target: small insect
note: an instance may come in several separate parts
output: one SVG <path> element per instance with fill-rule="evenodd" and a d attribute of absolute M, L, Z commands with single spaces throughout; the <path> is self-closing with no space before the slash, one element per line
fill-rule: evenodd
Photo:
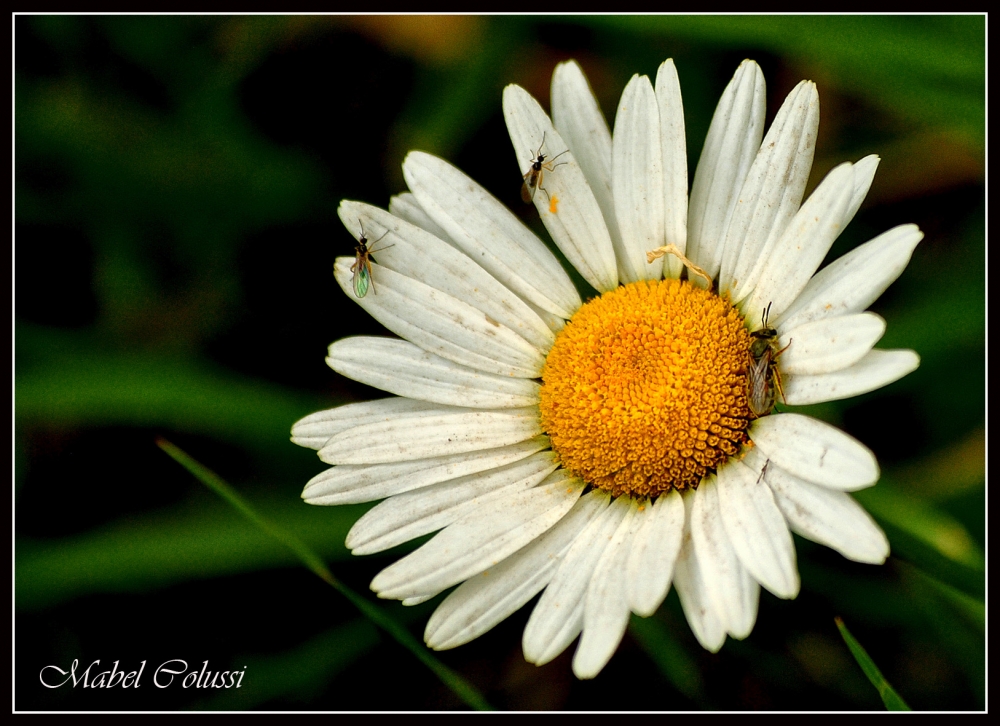
<path fill-rule="evenodd" d="M 371 272 L 371 254 L 376 251 L 372 248 L 388 234 L 388 230 L 377 240 L 371 243 L 371 248 L 363 229 L 363 225 L 359 219 L 361 230 L 360 237 L 355 248 L 356 259 L 350 270 L 352 274 L 352 281 L 354 292 L 357 298 L 364 298 L 370 286 L 374 292 L 374 284 Z M 381 249 L 387 249 L 394 245 L 389 245 Z"/>
<path fill-rule="evenodd" d="M 758 477 L 756 484 L 758 485 L 764 480 L 767 469 L 770 463 L 770 459 L 766 459 L 764 464 Z"/>
<path fill-rule="evenodd" d="M 780 373 L 777 368 L 777 359 L 789 346 L 777 350 L 777 331 L 768 325 L 770 303 L 762 314 L 762 328 L 750 334 L 753 340 L 749 352 L 747 391 L 748 404 L 754 417 L 758 418 L 769 414 L 775 405 L 775 391 L 784 401 Z"/>
<path fill-rule="evenodd" d="M 536 189 L 540 188 L 545 191 L 542 185 L 544 171 L 554 172 L 555 167 L 567 163 L 553 164 L 553 161 L 569 151 L 567 149 L 546 161 L 547 156 L 541 153 L 544 143 L 545 136 L 544 131 L 542 142 L 531 161 L 530 169 L 524 174 L 521 192 L 522 200 L 526 203 L 532 203 Z"/>

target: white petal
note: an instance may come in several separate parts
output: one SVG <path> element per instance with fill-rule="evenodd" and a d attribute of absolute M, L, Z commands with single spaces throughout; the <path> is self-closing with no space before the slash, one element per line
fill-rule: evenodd
<path fill-rule="evenodd" d="M 630 611 L 626 591 L 626 565 L 638 522 L 635 517 L 639 504 L 638 500 L 633 500 L 626 515 L 619 525 L 599 560 L 587 589 L 584 604 L 583 632 L 573 659 L 573 670 L 578 679 L 587 679 L 595 677 L 609 661 L 624 636 L 628 623 Z M 620 497 L 627 502 L 629 497 Z"/>
<path fill-rule="evenodd" d="M 585 596 L 595 567 L 629 508 L 628 498 L 620 497 L 607 508 L 586 527 L 575 540 L 559 565 L 554 576 L 531 614 L 523 635 L 522 643 L 525 660 L 538 665 L 543 665 L 559 655 L 582 630 Z"/>
<path fill-rule="evenodd" d="M 687 153 L 682 99 L 678 77 L 672 58 L 661 63 L 656 77 L 655 92 L 659 111 L 664 189 L 664 222 L 665 242 L 674 244 L 682 253 L 687 246 L 688 194 Z M 680 260 L 672 255 L 664 258 L 665 274 L 673 278 L 679 278 L 683 266 Z"/>
<path fill-rule="evenodd" d="M 580 66 L 574 61 L 570 60 L 557 65 L 552 77 L 551 92 L 552 121 L 578 163 L 585 176 L 601 210 L 612 240 L 616 240 L 618 236 L 611 182 L 612 150 L 612 137 L 605 119 Z"/>
<path fill-rule="evenodd" d="M 380 337 L 350 337 L 335 342 L 329 348 L 327 363 L 332 369 L 354 380 L 406 397 L 444 404 L 474 408 L 508 408 L 538 405 L 539 384 L 533 380 L 499 376 L 478 371 L 459 365 L 428 352 L 406 341 Z"/>
<path fill-rule="evenodd" d="M 501 447 L 530 439 L 541 433 L 537 406 L 496 411 L 468 409 L 442 413 L 434 410 L 396 416 L 389 420 L 356 426 L 333 436 L 319 453 L 321 460 L 331 464 L 373 464 L 405 461 Z"/>
<path fill-rule="evenodd" d="M 722 520 L 731 543 L 741 563 L 756 580 L 778 597 L 792 599 L 798 594 L 800 583 L 796 565 L 794 545 L 783 517 L 775 503 L 770 489 L 758 479 L 758 474 L 740 461 L 733 460 L 718 469 L 718 491 Z"/>
<path fill-rule="evenodd" d="M 690 517 L 693 500 L 693 493 L 683 497 L 687 518 L 685 522 L 681 548 L 674 570 L 674 584 L 685 615 L 696 638 L 703 647 L 713 653 L 718 651 L 723 645 L 726 635 L 726 622 L 717 616 L 705 587 L 705 575 L 702 571 L 695 555 L 690 526 Z"/>
<path fill-rule="evenodd" d="M 738 202 L 726 233 L 724 254 L 719 283 L 720 291 L 733 291 L 732 302 L 739 302 L 754 289 L 764 265 L 778 240 L 800 207 L 812 164 L 819 120 L 819 99 L 815 84 L 810 81 L 802 81 L 788 95 L 766 135 L 740 192 Z"/>
<path fill-rule="evenodd" d="M 525 301 L 568 319 L 582 303 L 573 283 L 556 258 L 534 234 L 508 209 L 484 188 L 448 162 L 424 152 L 410 152 L 403 164 L 404 177 L 423 209 L 467 255 Z"/>
<path fill-rule="evenodd" d="M 785 331 L 819 319 L 861 312 L 874 302 L 905 269 L 916 246 L 924 236 L 916 225 L 906 224 L 891 229 L 839 258 L 818 272 L 809 282 L 790 308 L 785 313 L 772 315 L 770 322 Z"/>
<path fill-rule="evenodd" d="M 912 350 L 876 350 L 869 352 L 852 366 L 835 372 L 816 375 L 795 375 L 783 380 L 783 392 L 787 405 L 804 405 L 848 398 L 872 391 L 887 385 L 916 370 L 920 362 L 919 356 Z"/>
<path fill-rule="evenodd" d="M 851 366 L 865 356 L 884 333 L 886 326 L 884 319 L 872 312 L 822 319 L 802 325 L 792 330 L 781 330 L 778 346 L 785 349 L 780 358 L 780 369 L 783 374 L 797 375 L 801 374 L 814 375 L 834 372 Z"/>
<path fill-rule="evenodd" d="M 765 116 L 765 81 L 760 69 L 754 61 L 745 60 L 737 70 L 721 97 L 713 117 L 695 173 L 690 196 L 687 256 L 703 268 L 714 278 L 720 270 L 725 233 L 749 169 L 761 143 Z"/>
<path fill-rule="evenodd" d="M 584 490 L 583 482 L 570 480 L 556 472 L 540 485 L 485 504 L 448 527 L 418 549 L 379 573 L 371 583 L 371 588 L 383 598 L 403 599 L 439 592 L 497 564 L 538 537 L 558 522 L 573 506 Z"/>
<path fill-rule="evenodd" d="M 770 465 L 765 474 L 765 479 L 775 495 L 776 502 L 795 533 L 835 549 L 848 559 L 864 563 L 879 564 L 884 562 L 889 553 L 889 544 L 883 532 L 862 507 L 846 493 L 831 490 L 795 477 L 777 466 Z"/>
<path fill-rule="evenodd" d="M 489 318 L 515 332 L 540 351 L 547 352 L 555 338 L 548 328 L 520 298 L 469 257 L 430 233 L 371 205 L 343 200 L 337 211 L 344 225 L 355 235 L 359 235 L 361 222 L 373 242 L 379 264 L 383 267 L 418 281 L 481 311 Z"/>
<path fill-rule="evenodd" d="M 693 496 L 694 500 L 691 515 L 692 542 L 708 599 L 717 616 L 725 625 L 727 631 L 735 638 L 743 638 L 748 635 L 755 621 L 759 589 L 740 562 L 725 530 L 719 507 L 718 486 L 713 476 L 703 480 Z"/>
<path fill-rule="evenodd" d="M 366 465 L 346 465 L 336 466 L 321 473 L 308 482 L 302 494 L 303 499 L 310 504 L 321 505 L 347 504 L 372 501 L 468 475 L 501 467 L 527 457 L 536 452 L 549 448 L 549 437 L 537 436 L 526 441 L 499 448 L 397 463 Z"/>
<path fill-rule="evenodd" d="M 876 155 L 872 154 L 861 159 L 854 164 L 854 188 L 850 202 L 844 216 L 842 226 L 845 227 L 854 217 L 868 193 L 881 159 Z"/>
<path fill-rule="evenodd" d="M 618 284 L 613 247 L 606 223 L 592 191 L 578 163 L 536 100 L 520 86 L 508 85 L 503 92 L 503 107 L 505 119 L 522 174 L 526 174 L 538 149 L 555 165 L 554 170 L 544 172 L 539 191 L 534 196 L 535 205 L 544 224 L 558 247 L 586 280 L 600 292 L 614 289 Z"/>
<path fill-rule="evenodd" d="M 389 209 L 390 214 L 419 227 L 441 239 L 457 249 L 459 249 L 444 229 L 431 219 L 412 193 L 407 192 L 395 195 L 390 198 Z"/>
<path fill-rule="evenodd" d="M 478 309 L 446 293 L 376 264 L 371 265 L 374 289 L 361 300 L 353 296 L 350 267 L 353 263 L 352 258 L 337 258 L 334 273 L 340 287 L 367 312 L 391 331 L 426 350 L 465 366 L 500 375 L 528 378 L 539 378 L 544 359 L 544 353 L 505 325 Z"/>
<path fill-rule="evenodd" d="M 618 107 L 613 138 L 612 169 L 612 187 L 620 237 L 616 250 L 620 283 L 626 284 L 640 280 L 662 278 L 662 259 L 647 262 L 647 252 L 664 244 L 664 200 L 663 173 L 659 115 L 654 91 L 648 77 L 635 75 L 624 90 Z"/>
<path fill-rule="evenodd" d="M 576 537 L 609 503 L 609 496 L 599 490 L 594 490 L 579 499 L 572 509 L 554 526 L 540 537 L 495 566 L 467 580 L 448 596 L 435 611 L 427 623 L 424 637 L 428 646 L 436 650 L 453 648 L 473 640 L 489 630 L 521 607 L 548 584 L 558 564 Z"/>
<path fill-rule="evenodd" d="M 400 602 L 404 606 L 409 607 L 417 605 L 432 599 L 439 593 L 434 593 L 405 599 Z"/>
<path fill-rule="evenodd" d="M 430 403 L 405 398 L 393 397 L 378 400 L 349 404 L 311 414 L 296 422 L 292 428 L 292 442 L 308 448 L 321 449 L 335 434 L 358 425 L 380 421 L 388 421 L 401 414 L 432 410 L 442 410 L 442 407 Z"/>
<path fill-rule="evenodd" d="M 554 333 L 558 333 L 565 325 L 566 319 L 535 306 L 529 302 L 528 304 Z"/>
<path fill-rule="evenodd" d="M 731 636 L 736 639 L 744 639 L 751 633 L 756 621 L 759 607 L 760 586 L 745 568 L 741 568 L 739 572 L 740 582 L 739 591 L 742 597 L 741 607 L 736 613 L 741 619 L 730 624 L 728 631 Z"/>
<path fill-rule="evenodd" d="M 447 526 L 499 496 L 506 496 L 518 488 L 526 489 L 535 486 L 559 466 L 552 451 L 544 451 L 507 466 L 422 488 L 390 498 L 371 509 L 354 524 L 346 539 L 346 546 L 356 555 L 366 555 L 385 550 Z"/>
<path fill-rule="evenodd" d="M 757 419 L 751 426 L 750 437 L 763 455 L 787 471 L 806 480 L 831 488 L 852 491 L 873 485 L 879 479 L 879 469 L 874 453 L 855 439 L 827 423 L 800 414 L 782 413 Z"/>
<path fill-rule="evenodd" d="M 854 191 L 854 171 L 851 163 L 844 163 L 833 169 L 813 192 L 792 219 L 766 259 L 755 287 L 743 307 L 746 318 L 760 321 L 763 310 L 770 305 L 770 314 L 777 316 L 793 303 L 817 269 L 843 228 L 843 220 Z"/>
<path fill-rule="evenodd" d="M 676 560 L 680 550 L 685 518 L 684 504 L 679 493 L 673 491 L 658 497 L 655 503 L 646 507 L 638 516 L 642 524 L 634 540 L 627 565 L 627 589 L 629 605 L 636 614 L 645 617 L 652 615 L 664 600 L 669 590 Z"/>

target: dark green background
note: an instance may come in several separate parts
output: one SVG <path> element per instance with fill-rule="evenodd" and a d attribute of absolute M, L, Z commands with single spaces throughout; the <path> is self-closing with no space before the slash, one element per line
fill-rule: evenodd
<path fill-rule="evenodd" d="M 903 698 L 915 709 L 982 709 L 985 695 L 984 608 L 984 165 L 985 25 L 983 17 L 120 17 L 17 16 L 15 29 L 15 708 L 20 709 L 452 709 L 463 704 L 418 661 L 160 451 L 153 440 L 162 434 L 228 480 L 263 513 L 319 550 L 337 575 L 358 592 L 399 553 L 353 559 L 342 546 L 345 532 L 366 507 L 310 508 L 298 499 L 304 483 L 323 468 L 313 452 L 288 443 L 290 424 L 310 411 L 381 395 L 327 369 L 325 346 L 344 335 L 381 331 L 332 281 L 333 257 L 351 253 L 353 242 L 334 214 L 342 197 L 386 206 L 390 195 L 404 190 L 399 164 L 411 147 L 436 153 L 460 165 L 544 235 L 534 210 L 518 201 L 520 178 L 500 110 L 503 85 L 519 82 L 547 106 L 551 69 L 562 59 L 577 58 L 611 120 L 623 87 L 635 71 L 653 76 L 663 58 L 674 57 L 684 96 L 691 173 L 718 96 L 743 57 L 758 60 L 768 81 L 768 120 L 801 77 L 817 81 L 823 110 L 812 187 L 834 164 L 877 152 L 883 160 L 866 203 L 831 251 L 831 259 L 898 223 L 916 222 L 927 234 L 900 280 L 872 307 L 889 322 L 881 347 L 913 347 L 922 357 L 920 370 L 875 393 L 806 410 L 849 431 L 875 451 L 884 470 L 880 485 L 857 496 L 888 531 L 894 554 L 881 568 L 851 563 L 829 550 L 797 538 L 803 593 L 790 603 L 763 592 L 757 625 L 750 637 L 709 655 L 695 643 L 673 592 L 655 617 L 636 621 L 614 658 L 595 681 L 578 682 L 570 674 L 571 649 L 541 670 L 524 662 L 519 649 L 526 609 L 475 642 L 439 656 L 501 709 L 880 709 L 881 702 L 840 639 L 832 618 L 839 614 Z M 240 691 L 43 689 L 37 675 L 44 665 L 67 667 L 72 658 L 128 668 L 180 658 L 215 669 L 248 668 Z M 434 603 L 412 608 L 387 603 L 388 611 L 419 636 Z"/>

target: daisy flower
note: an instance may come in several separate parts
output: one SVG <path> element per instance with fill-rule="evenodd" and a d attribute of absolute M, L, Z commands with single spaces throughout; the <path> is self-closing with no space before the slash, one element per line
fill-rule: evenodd
<path fill-rule="evenodd" d="M 331 344 L 327 361 L 336 372 L 395 395 L 315 413 L 294 424 L 292 439 L 334 466 L 309 481 L 302 495 L 308 503 L 328 505 L 382 500 L 350 530 L 346 543 L 355 554 L 373 554 L 436 531 L 430 540 L 376 575 L 370 586 L 380 596 L 418 604 L 454 587 L 426 624 L 425 640 L 432 649 L 453 648 L 480 636 L 541 593 L 522 636 L 524 657 L 539 666 L 553 659 L 579 637 L 572 668 L 580 679 L 597 676 L 622 640 L 630 615 L 653 615 L 673 584 L 695 637 L 709 651 L 752 632 L 762 586 L 779 598 L 795 598 L 800 586 L 791 532 L 831 547 L 853 561 L 882 564 L 890 550 L 885 535 L 848 492 L 875 485 L 880 471 L 871 450 L 827 423 L 793 412 L 773 412 L 775 402 L 795 406 L 851 397 L 884 386 L 918 367 L 914 351 L 873 349 L 886 328 L 883 318 L 864 310 L 899 276 L 923 234 L 913 225 L 897 226 L 817 271 L 833 242 L 861 205 L 879 162 L 875 155 L 835 167 L 803 203 L 820 118 L 816 84 L 804 80 L 790 93 L 764 136 L 765 84 L 759 66 L 747 60 L 736 71 L 716 109 L 689 192 L 683 114 L 677 72 L 669 59 L 655 77 L 634 76 L 622 93 L 612 134 L 577 63 L 558 65 L 552 81 L 552 117 L 523 89 L 512 84 L 503 91 L 503 110 L 527 195 L 563 256 L 599 294 L 585 304 L 558 259 L 514 214 L 464 173 L 433 155 L 411 151 L 402 167 L 410 192 L 392 198 L 388 211 L 350 200 L 340 203 L 339 218 L 360 243 L 356 258 L 338 257 L 333 273 L 344 292 L 399 338 L 352 337 Z"/>

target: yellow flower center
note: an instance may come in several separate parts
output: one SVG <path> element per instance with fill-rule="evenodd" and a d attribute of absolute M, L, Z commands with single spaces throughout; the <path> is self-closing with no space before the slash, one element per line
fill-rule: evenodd
<path fill-rule="evenodd" d="M 751 416 L 747 403 L 746 371 L 751 339 L 737 310 L 727 301 L 687 282 L 668 280 L 632 283 L 609 292 L 584 304 L 558 335 L 544 365 L 540 404 L 542 424 L 564 466 L 578 476 L 614 495 L 655 496 L 668 490 L 694 488 L 706 473 L 715 469 L 749 440 L 746 432 Z"/>

